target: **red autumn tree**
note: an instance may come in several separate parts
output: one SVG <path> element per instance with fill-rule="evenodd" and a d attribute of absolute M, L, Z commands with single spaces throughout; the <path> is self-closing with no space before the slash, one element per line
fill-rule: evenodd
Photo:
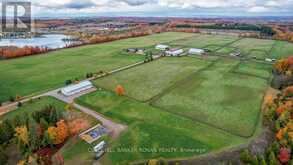
<path fill-rule="evenodd" d="M 291 153 L 290 149 L 285 148 L 281 148 L 279 152 L 279 153 L 278 157 L 280 162 L 283 164 L 285 164 L 289 162 L 290 161 Z"/>
<path fill-rule="evenodd" d="M 116 88 L 116 94 L 120 96 L 122 96 L 126 93 L 125 92 L 124 88 L 120 85 L 119 84 Z"/>

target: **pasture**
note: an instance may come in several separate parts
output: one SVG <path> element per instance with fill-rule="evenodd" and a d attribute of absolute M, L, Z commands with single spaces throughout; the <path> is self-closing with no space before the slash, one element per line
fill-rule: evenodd
<path fill-rule="evenodd" d="M 102 78 L 95 81 L 96 85 L 103 88 L 114 91 L 117 85 L 122 85 L 124 88 L 128 96 L 137 99 L 141 101 L 146 101 L 159 94 L 172 85 L 177 81 L 183 79 L 191 73 L 195 72 L 205 67 L 212 62 L 207 60 L 202 60 L 194 58 L 182 57 L 184 58 L 165 58 L 157 60 L 153 62 L 149 63 L 121 72 L 114 74 L 114 75 Z"/>
<path fill-rule="evenodd" d="M 15 59 L 0 61 L 0 73 L 1 77 L 0 82 L 0 102 L 7 101 L 10 97 L 30 95 L 30 94 L 44 91 L 63 86 L 65 81 L 69 79 L 73 79 L 77 78 L 81 79 L 85 78 L 86 73 L 90 72 L 109 71 L 143 60 L 144 56 L 129 56 L 121 54 L 121 50 L 130 47 L 136 47 L 151 46 L 157 43 L 170 41 L 185 38 L 190 36 L 190 34 L 184 33 L 177 33 L 169 32 L 171 33 L 166 33 L 142 37 L 134 38 L 107 43 L 60 50 L 41 55 Z"/>
<path fill-rule="evenodd" d="M 267 81 L 260 78 L 247 75 L 230 73 L 231 69 L 237 65 L 238 61 L 227 59 L 221 59 L 213 65 L 206 69 L 194 74 L 192 74 L 184 80 L 177 83 L 176 87 L 158 98 L 152 101 L 152 105 L 156 106 L 169 112 L 202 122 L 227 131 L 233 134 L 245 137 L 249 137 L 254 133 L 256 125 L 258 122 L 260 109 L 261 107 L 263 95 L 267 87 Z"/>

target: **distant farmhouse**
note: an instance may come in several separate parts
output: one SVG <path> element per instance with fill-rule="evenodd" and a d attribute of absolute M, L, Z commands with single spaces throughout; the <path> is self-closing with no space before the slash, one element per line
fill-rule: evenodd
<path fill-rule="evenodd" d="M 165 52 L 166 54 L 166 56 L 179 56 L 183 54 L 184 52 L 184 50 L 182 49 L 173 49 L 169 50 Z"/>
<path fill-rule="evenodd" d="M 202 55 L 206 52 L 202 49 L 194 48 L 190 48 L 188 52 L 190 55 Z"/>
<path fill-rule="evenodd" d="M 169 49 L 170 47 L 167 45 L 159 44 L 157 45 L 156 45 L 155 49 L 165 51 Z"/>

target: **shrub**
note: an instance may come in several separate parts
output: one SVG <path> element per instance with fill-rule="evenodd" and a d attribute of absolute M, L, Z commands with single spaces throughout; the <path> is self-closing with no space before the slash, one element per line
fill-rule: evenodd
<path fill-rule="evenodd" d="M 15 100 L 16 99 L 12 96 L 10 96 L 9 99 L 10 102 L 14 102 Z"/>
<path fill-rule="evenodd" d="M 17 104 L 17 107 L 21 107 L 22 105 L 21 101 L 20 103 L 19 101 Z"/>
<path fill-rule="evenodd" d="M 93 73 L 87 73 L 86 76 L 86 78 L 92 78 L 93 77 Z"/>
<path fill-rule="evenodd" d="M 72 80 L 67 80 L 66 79 L 65 84 L 68 85 L 72 84 Z"/>
<path fill-rule="evenodd" d="M 240 159 L 243 163 L 250 164 L 252 163 L 254 158 L 253 157 L 249 152 L 247 149 L 243 151 L 242 151 L 240 155 Z"/>

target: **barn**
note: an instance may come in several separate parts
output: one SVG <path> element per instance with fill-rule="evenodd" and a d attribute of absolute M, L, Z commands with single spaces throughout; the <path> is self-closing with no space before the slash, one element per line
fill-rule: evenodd
<path fill-rule="evenodd" d="M 206 52 L 202 49 L 195 48 L 191 48 L 190 50 L 189 48 L 189 54 L 194 55 L 201 55 L 205 53 Z"/>
<path fill-rule="evenodd" d="M 172 49 L 174 50 L 170 50 L 165 52 L 166 54 L 166 56 L 178 56 L 182 54 L 183 52 L 184 54 L 184 50 L 182 49 Z"/>
<path fill-rule="evenodd" d="M 71 96 L 75 94 L 77 94 L 86 90 L 90 89 L 94 87 L 92 83 L 89 81 L 83 81 L 79 83 L 78 84 L 70 85 L 61 89 L 61 93 L 66 96 Z"/>

